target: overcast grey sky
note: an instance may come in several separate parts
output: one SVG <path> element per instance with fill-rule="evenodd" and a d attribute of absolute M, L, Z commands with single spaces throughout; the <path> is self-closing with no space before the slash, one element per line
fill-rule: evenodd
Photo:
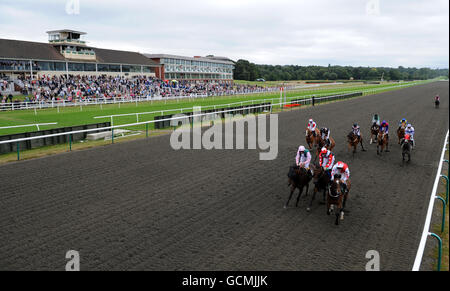
<path fill-rule="evenodd" d="M 449 0 L 244 0 L 160 0 L 156 1 L 114 0 L 0 0 L 0 38 L 47 42 L 46 31 L 64 28 L 84 31 L 89 34 L 84 38 L 91 46 L 114 49 L 138 51 L 144 53 L 165 53 L 191 56 L 211 54 L 228 57 L 235 60 L 244 59 L 260 64 L 268 64 L 382 66 L 395 67 L 399 66 L 443 68 L 449 68 Z"/>

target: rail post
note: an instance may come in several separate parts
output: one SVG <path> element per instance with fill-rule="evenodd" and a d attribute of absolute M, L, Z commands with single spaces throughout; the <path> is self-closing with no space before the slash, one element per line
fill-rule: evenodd
<path fill-rule="evenodd" d="M 72 134 L 69 134 L 69 151 L 72 151 Z"/>
<path fill-rule="evenodd" d="M 446 181 L 446 197 L 445 201 L 446 205 L 448 205 L 449 193 L 449 177 L 444 175 L 441 175 L 441 178 L 444 178 Z"/>
<path fill-rule="evenodd" d="M 438 242 L 439 246 L 438 247 L 438 262 L 437 271 L 440 271 L 441 267 L 442 251 L 442 240 L 439 236 L 434 233 L 429 233 L 429 236 L 431 236 L 435 238 Z"/>
<path fill-rule="evenodd" d="M 436 196 L 436 199 L 440 200 L 442 202 L 443 206 L 443 214 L 442 214 L 443 216 L 441 226 L 441 233 L 443 233 L 445 229 L 446 212 L 446 202 L 442 197 L 438 196 Z"/>
<path fill-rule="evenodd" d="M 112 144 L 114 144 L 114 129 L 113 127 L 111 133 L 112 131 Z"/>
<path fill-rule="evenodd" d="M 146 123 L 146 136 L 148 139 L 148 135 L 149 125 L 150 124 Z"/>
<path fill-rule="evenodd" d="M 17 147 L 16 145 L 17 149 L 17 159 L 19 162 L 20 158 L 20 144 L 21 143 L 17 142 Z"/>

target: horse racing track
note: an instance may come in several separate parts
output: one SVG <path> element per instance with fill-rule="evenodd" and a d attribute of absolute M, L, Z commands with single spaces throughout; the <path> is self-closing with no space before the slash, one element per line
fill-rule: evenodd
<path fill-rule="evenodd" d="M 448 125 L 448 82 L 438 82 L 407 89 L 279 113 L 279 157 L 272 161 L 259 161 L 259 150 L 171 150 L 168 135 L 0 166 L 1 183 L 0 208 L 0 270 L 64 270 L 67 250 L 79 250 L 82 270 L 365 270 L 366 254 L 369 250 L 379 251 L 382 270 L 411 270 L 421 235 L 443 141 Z M 312 118 L 321 126 L 328 126 L 336 143 L 335 153 L 337 160 L 348 162 L 351 173 L 352 187 L 347 207 L 349 211 L 340 225 L 335 227 L 333 217 L 327 215 L 318 195 L 310 213 L 305 210 L 312 193 L 301 198 L 299 207 L 282 208 L 288 197 L 287 176 L 288 168 L 294 161 L 298 146 L 305 143 L 304 134 L 308 118 Z M 375 112 L 390 122 L 390 152 L 377 157 L 375 145 L 367 144 L 371 117 Z M 403 163 L 395 132 L 398 121 L 404 117 L 414 124 L 417 146 L 413 152 L 411 164 Z M 353 158 L 346 145 L 346 137 L 355 121 L 361 126 L 367 152 L 358 151 Z M 442 100 L 441 109 L 434 109 L 433 97 L 439 92 Z"/>

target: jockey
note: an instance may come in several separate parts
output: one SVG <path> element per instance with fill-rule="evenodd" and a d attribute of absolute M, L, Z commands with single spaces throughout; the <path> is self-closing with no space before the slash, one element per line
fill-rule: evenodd
<path fill-rule="evenodd" d="M 330 171 L 332 170 L 335 159 L 334 155 L 328 149 L 324 147 L 321 151 L 319 155 L 319 164 L 329 175 L 331 179 L 331 175 Z"/>
<path fill-rule="evenodd" d="M 410 124 L 408 124 L 405 130 L 405 135 L 409 135 L 412 142 L 413 147 L 415 146 L 415 142 L 414 137 L 415 131 L 414 127 Z"/>
<path fill-rule="evenodd" d="M 360 138 L 361 136 L 360 130 L 360 126 L 356 123 L 355 123 L 352 128 L 352 132 L 357 136 Z"/>
<path fill-rule="evenodd" d="M 350 177 L 350 172 L 347 164 L 343 162 L 338 162 L 333 168 L 331 172 L 332 180 L 334 180 L 336 174 L 342 175 L 341 176 L 341 181 L 344 183 L 345 187 L 345 191 L 348 192 L 348 186 L 347 184 Z"/>
<path fill-rule="evenodd" d="M 320 130 L 322 139 L 324 140 L 327 146 L 331 145 L 330 144 L 330 139 L 329 141 L 330 135 L 330 129 L 326 128 L 323 128 Z"/>
<path fill-rule="evenodd" d="M 372 119 L 372 125 L 376 125 L 375 124 L 379 126 L 380 126 L 380 119 L 378 114 L 374 114 L 373 118 Z"/>
<path fill-rule="evenodd" d="M 316 136 L 316 132 L 317 124 L 312 120 L 314 119 L 310 119 L 307 127 L 308 130 L 311 131 L 314 137 Z"/>
<path fill-rule="evenodd" d="M 308 172 L 311 176 L 312 174 L 312 172 L 310 170 L 311 154 L 309 150 L 305 149 L 305 147 L 304 146 L 300 146 L 297 153 L 296 160 L 296 165 L 300 167 L 300 168 L 304 168 L 309 171 Z"/>
<path fill-rule="evenodd" d="M 440 96 L 438 95 L 435 96 L 435 101 L 440 101 Z"/>
<path fill-rule="evenodd" d="M 399 125 L 399 129 L 402 128 L 406 128 L 408 122 L 407 121 L 404 117 L 401 121 L 400 119 Z"/>
<path fill-rule="evenodd" d="M 380 126 L 380 132 L 384 133 L 388 138 L 389 130 L 389 125 L 387 121 L 383 120 L 383 121 Z"/>

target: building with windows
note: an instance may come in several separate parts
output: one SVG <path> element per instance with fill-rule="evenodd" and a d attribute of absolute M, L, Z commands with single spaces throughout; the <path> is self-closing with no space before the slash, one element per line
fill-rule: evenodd
<path fill-rule="evenodd" d="M 49 39 L 49 43 L 42 43 L 14 40 L 0 39 L 0 76 L 5 75 L 13 78 L 19 76 L 60 75 L 66 74 L 81 75 L 111 75 L 132 76 L 136 75 L 155 76 L 161 65 L 156 63 L 142 54 L 135 52 L 102 49 L 88 46 L 85 41 L 81 39 L 87 33 L 65 29 L 65 30 L 48 31 Z"/>
<path fill-rule="evenodd" d="M 208 80 L 233 81 L 233 76 L 234 62 L 227 58 L 223 57 L 208 56 L 204 57 L 189 57 L 164 54 L 144 54 L 150 59 L 156 63 L 162 65 L 155 72 L 156 76 L 161 79 L 192 80 Z"/>

